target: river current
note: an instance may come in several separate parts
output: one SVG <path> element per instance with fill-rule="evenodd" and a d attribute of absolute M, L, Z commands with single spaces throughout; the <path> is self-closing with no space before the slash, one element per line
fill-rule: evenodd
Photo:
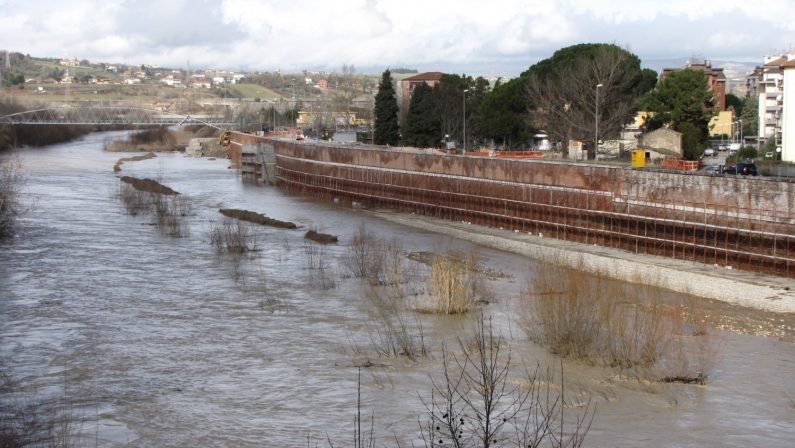
<path fill-rule="evenodd" d="M 32 400 L 66 396 L 82 419 L 83 444 L 90 446 L 324 446 L 352 446 L 359 367 L 363 415 L 372 416 L 378 446 L 421 444 L 416 423 L 425 411 L 420 397 L 430 393 L 430 376 L 440 369 L 439 342 L 453 342 L 471 323 L 471 318 L 417 315 L 436 355 L 413 362 L 400 358 L 380 358 L 371 348 L 373 325 L 368 323 L 367 284 L 342 274 L 341 255 L 360 225 L 381 238 L 397 240 L 405 252 L 423 251 L 477 253 L 481 263 L 506 277 L 487 280 L 495 298 L 485 308 L 511 343 L 515 356 L 530 365 L 559 366 L 560 361 L 529 341 L 518 325 L 514 305 L 536 262 L 455 239 L 388 223 L 366 212 L 284 193 L 277 188 L 246 185 L 224 159 L 189 158 L 179 153 L 158 154 L 156 158 L 123 164 L 121 174 L 155 179 L 190 198 L 189 235 L 179 239 L 164 235 L 151 224 L 152 216 L 130 216 L 119 198 L 119 176 L 111 167 L 123 154 L 102 152 L 103 141 L 125 133 L 97 133 L 71 143 L 17 152 L 26 176 L 18 236 L 0 245 L 0 359 L 4 371 Z M 615 379 L 612 371 L 568 362 L 563 366 L 571 397 L 591 396 L 597 412 L 584 446 L 745 447 L 786 447 L 795 444 L 795 345 L 773 338 L 717 332 L 721 352 L 707 385 L 655 385 Z M 299 224 L 298 230 L 257 227 L 258 249 L 238 262 L 216 253 L 209 241 L 210 227 L 222 219 L 218 208 L 243 208 Z M 317 282 L 317 270 L 308 269 L 304 232 L 310 228 L 340 236 L 340 244 L 325 247 L 326 281 Z"/>

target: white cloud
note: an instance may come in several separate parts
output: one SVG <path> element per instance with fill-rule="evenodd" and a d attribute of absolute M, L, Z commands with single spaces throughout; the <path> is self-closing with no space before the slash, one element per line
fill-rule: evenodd
<path fill-rule="evenodd" d="M 0 0 L 0 46 L 39 56 L 70 56 L 98 60 L 183 66 L 188 59 L 195 66 L 296 70 L 307 68 L 338 68 L 343 64 L 374 68 L 400 65 L 434 67 L 494 67 L 494 71 L 518 72 L 563 46 L 584 42 L 611 42 L 632 48 L 643 58 L 731 55 L 760 59 L 771 50 L 795 42 L 795 21 L 782 20 L 790 11 L 792 0 L 729 0 L 715 1 L 677 0 L 345 0 L 330 1 L 310 0 L 68 0 Z"/>

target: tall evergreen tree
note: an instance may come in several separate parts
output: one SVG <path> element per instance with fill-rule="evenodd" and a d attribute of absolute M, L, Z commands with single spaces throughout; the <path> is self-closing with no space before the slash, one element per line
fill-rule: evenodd
<path fill-rule="evenodd" d="M 754 96 L 744 99 L 742 110 L 740 117 L 742 120 L 743 135 L 748 136 L 754 136 L 758 135 L 759 124 L 758 121 L 758 97 Z"/>
<path fill-rule="evenodd" d="M 418 147 L 422 148 L 439 146 L 442 135 L 440 121 L 436 112 L 434 90 L 426 84 L 420 84 L 414 89 L 406 118 L 403 135 L 403 140 L 406 145 Z"/>
<path fill-rule="evenodd" d="M 390 71 L 387 69 L 383 74 L 379 85 L 379 89 L 375 99 L 375 112 L 374 143 L 380 145 L 397 145 L 400 140 L 400 131 L 398 121 L 398 107 L 396 95 L 392 80 Z"/>
<path fill-rule="evenodd" d="M 484 97 L 479 111 L 480 119 L 477 129 L 478 138 L 491 139 L 496 143 L 508 148 L 518 147 L 528 139 L 531 134 L 529 123 L 529 105 L 526 93 L 526 78 L 516 78 L 504 83 L 497 82 L 494 88 Z"/>
<path fill-rule="evenodd" d="M 649 93 L 647 100 L 648 110 L 655 114 L 647 120 L 648 129 L 653 130 L 666 125 L 683 134 L 683 147 L 685 159 L 695 160 L 701 153 L 708 141 L 709 131 L 708 124 L 714 113 L 714 97 L 708 85 L 706 76 L 702 70 L 686 69 L 670 73 L 657 84 L 656 88 Z"/>

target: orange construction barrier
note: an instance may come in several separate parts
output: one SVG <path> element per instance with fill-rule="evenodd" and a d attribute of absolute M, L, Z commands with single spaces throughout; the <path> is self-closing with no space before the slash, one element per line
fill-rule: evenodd
<path fill-rule="evenodd" d="M 689 161 L 678 159 L 664 159 L 662 162 L 662 169 L 670 169 L 686 171 L 697 171 L 700 167 L 700 161 Z"/>

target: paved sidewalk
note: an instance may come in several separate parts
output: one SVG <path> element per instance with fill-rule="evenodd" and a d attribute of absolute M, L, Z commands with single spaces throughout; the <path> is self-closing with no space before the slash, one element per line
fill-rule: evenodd
<path fill-rule="evenodd" d="M 416 228 L 443 233 L 489 247 L 591 272 L 600 272 L 615 279 L 661 287 L 675 291 L 772 312 L 795 313 L 795 280 L 687 261 L 649 255 L 634 254 L 616 249 L 570 242 L 533 235 L 403 213 L 379 210 L 371 213 L 388 221 Z"/>

